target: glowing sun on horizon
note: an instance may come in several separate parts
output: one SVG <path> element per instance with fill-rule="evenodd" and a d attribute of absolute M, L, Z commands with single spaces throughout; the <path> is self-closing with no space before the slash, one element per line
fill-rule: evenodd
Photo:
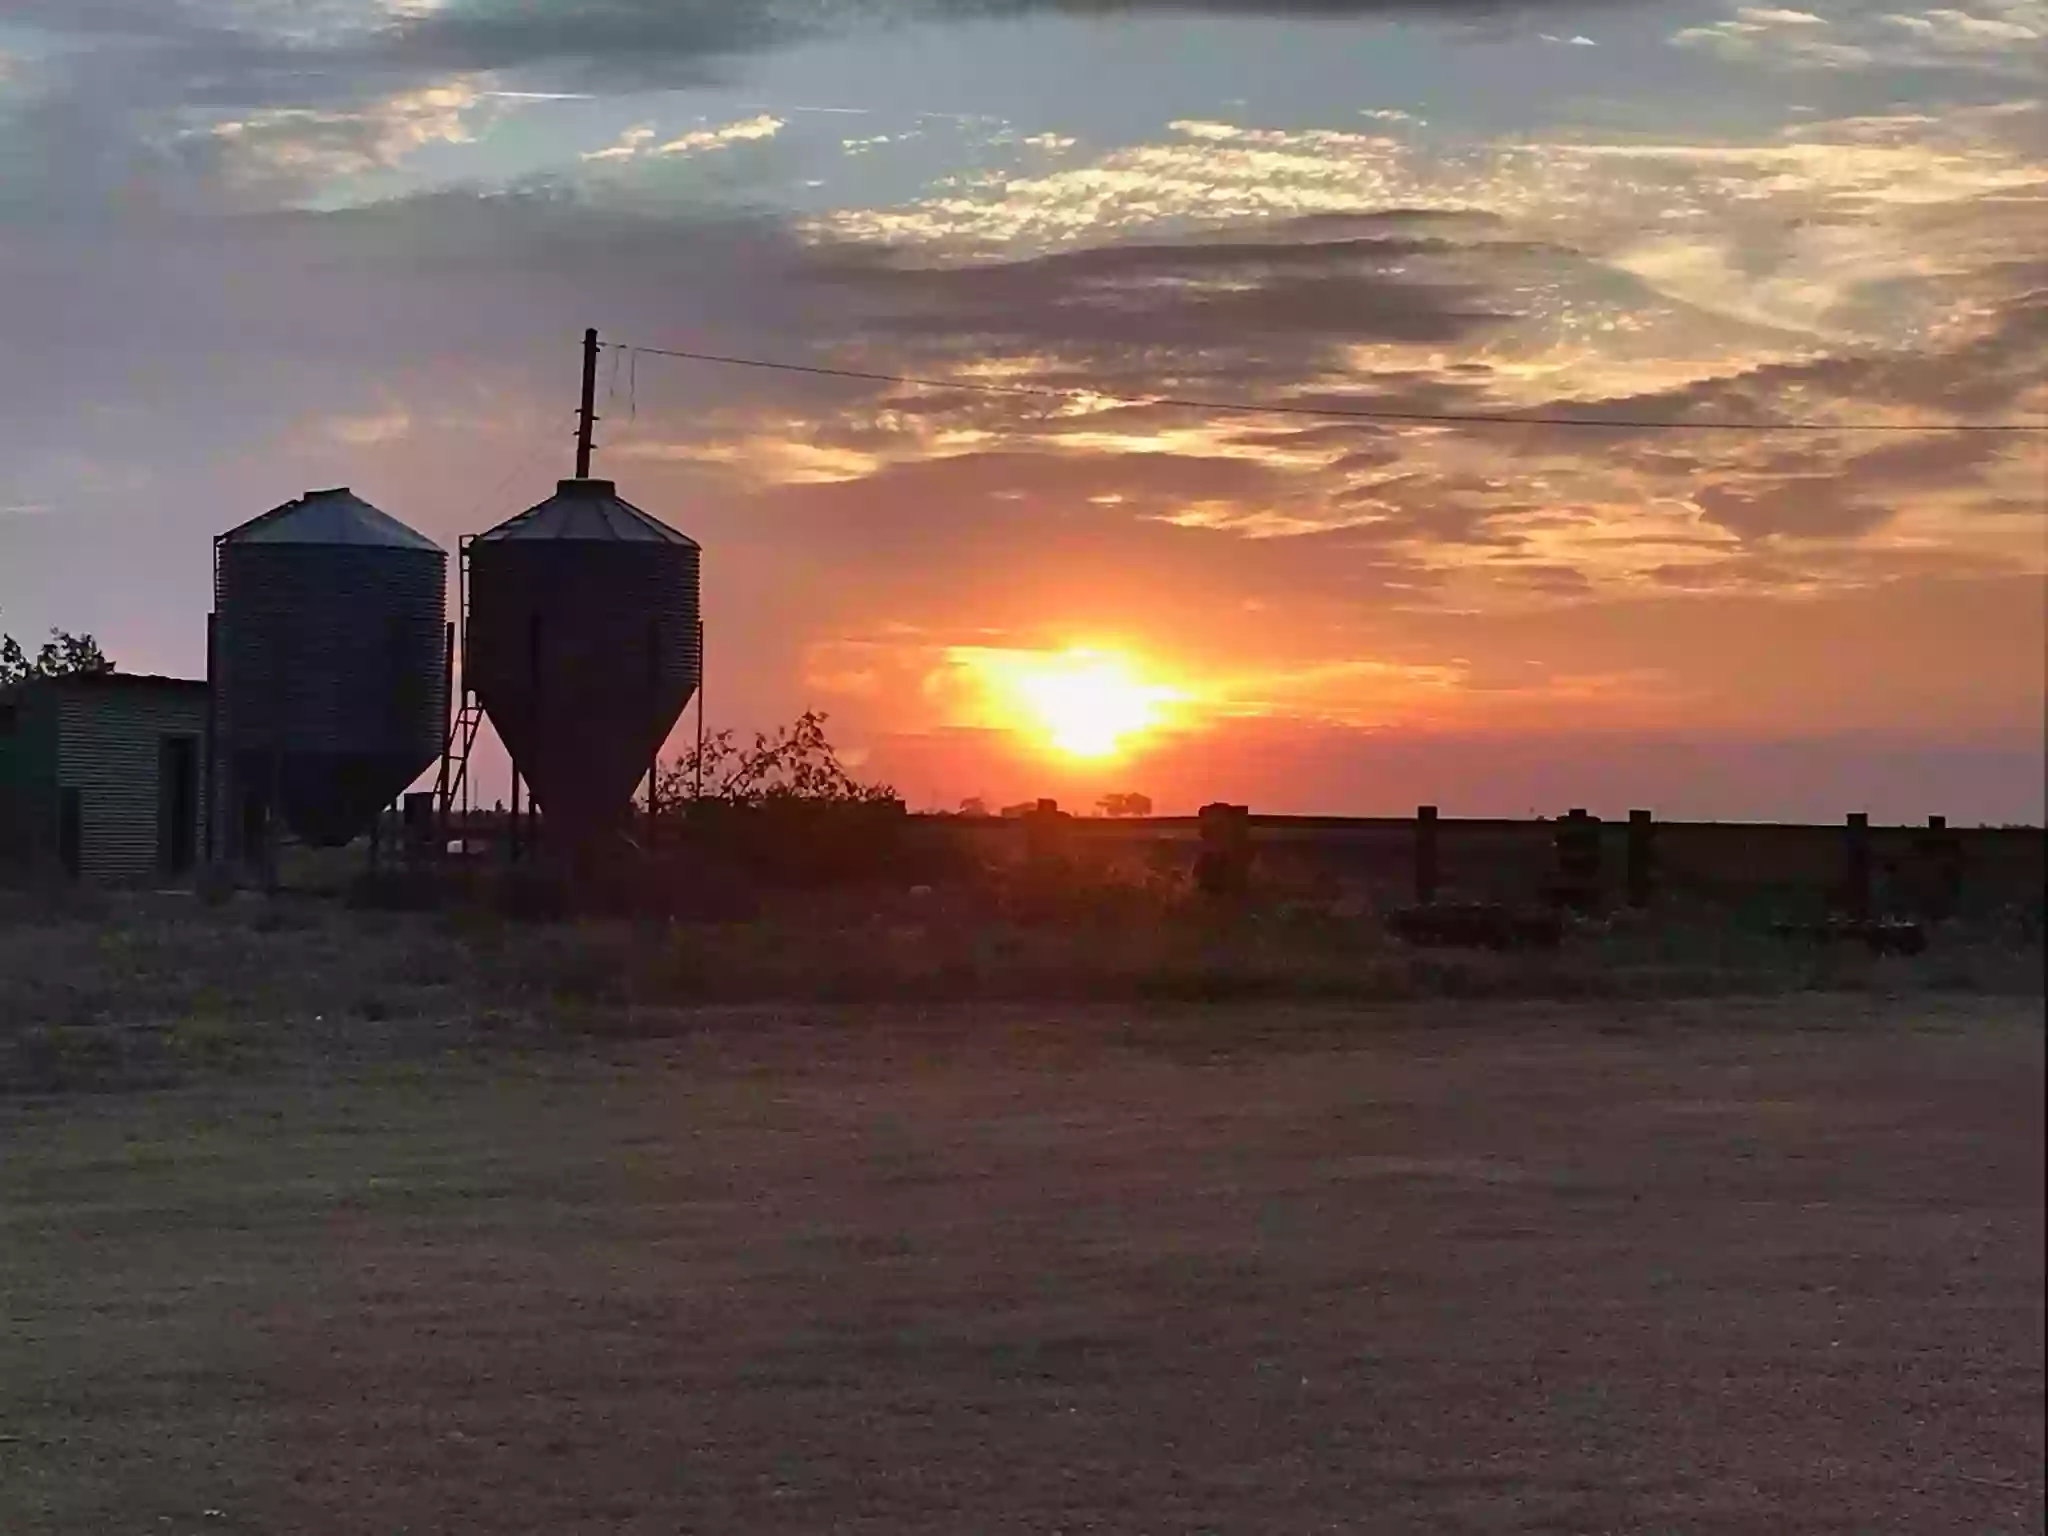
<path fill-rule="evenodd" d="M 1102 759 L 1116 756 L 1135 740 L 1164 724 L 1166 707 L 1183 697 L 1179 690 L 1143 678 L 1133 660 L 1113 652 L 1078 648 L 1052 653 L 994 652 L 977 655 L 972 665 L 1003 724 L 1040 740 L 1059 754 L 1079 759 Z"/>

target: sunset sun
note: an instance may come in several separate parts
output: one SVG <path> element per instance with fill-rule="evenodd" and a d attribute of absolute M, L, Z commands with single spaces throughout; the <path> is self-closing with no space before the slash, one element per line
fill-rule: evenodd
<path fill-rule="evenodd" d="M 1119 658 L 1079 655 L 1059 658 L 1039 672 L 1026 674 L 1019 681 L 1022 698 L 1032 720 L 1055 749 L 1075 757 L 1098 758 L 1115 754 L 1128 738 L 1141 734 L 1156 723 L 1159 705 L 1170 691 L 1141 683 Z"/>
<path fill-rule="evenodd" d="M 995 723 L 1027 735 L 1060 755 L 1087 760 L 1113 758 L 1165 722 L 1167 708 L 1184 697 L 1179 690 L 1146 678 L 1132 659 L 1114 652 L 1076 647 L 1062 652 L 978 652 L 965 659 L 975 676 Z"/>

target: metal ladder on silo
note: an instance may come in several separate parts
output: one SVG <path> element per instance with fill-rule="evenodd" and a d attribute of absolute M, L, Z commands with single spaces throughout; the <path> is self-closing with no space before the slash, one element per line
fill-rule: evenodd
<path fill-rule="evenodd" d="M 461 677 L 461 689 L 444 748 L 437 790 L 437 807 L 443 831 L 443 847 L 460 800 L 465 846 L 469 829 L 470 802 L 469 763 L 486 712 L 469 684 L 466 656 L 467 633 L 470 616 L 469 551 L 474 535 L 460 539 L 458 566 L 458 630 L 454 650 Z"/>

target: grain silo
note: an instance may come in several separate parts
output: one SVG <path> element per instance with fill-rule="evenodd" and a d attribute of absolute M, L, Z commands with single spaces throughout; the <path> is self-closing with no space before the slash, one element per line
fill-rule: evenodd
<path fill-rule="evenodd" d="M 309 493 L 216 538 L 213 658 L 216 751 L 232 796 L 225 826 L 231 846 L 244 845 L 269 810 L 308 843 L 339 847 L 361 834 L 442 752 L 447 723 L 446 553 L 431 541 L 343 488 Z"/>
<path fill-rule="evenodd" d="M 694 541 L 622 499 L 607 479 L 571 479 L 545 502 L 469 541 L 465 674 L 543 812 L 575 841 L 623 820 L 637 785 L 701 682 L 699 598 L 701 550 Z"/>

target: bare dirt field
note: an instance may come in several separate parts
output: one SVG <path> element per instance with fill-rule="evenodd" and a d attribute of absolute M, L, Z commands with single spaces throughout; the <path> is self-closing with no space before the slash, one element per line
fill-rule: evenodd
<path fill-rule="evenodd" d="M 0 1532 L 39 1533 L 592 1532 L 2035 1531 L 2043 1524 L 2043 1037 L 2040 999 L 1805 997 L 1713 1002 L 1421 1003 L 1338 1009 L 1029 1007 L 705 1009 L 651 1040 L 215 1074 L 150 1091 L 0 1098 Z"/>

